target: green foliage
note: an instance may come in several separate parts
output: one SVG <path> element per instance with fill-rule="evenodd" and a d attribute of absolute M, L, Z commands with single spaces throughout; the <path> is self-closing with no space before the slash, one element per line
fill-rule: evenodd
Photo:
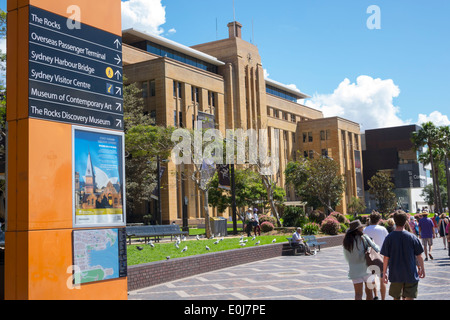
<path fill-rule="evenodd" d="M 347 206 L 348 212 L 354 216 L 354 218 L 357 214 L 361 214 L 365 212 L 366 208 L 366 206 L 364 202 L 365 201 L 358 197 L 352 197 L 349 204 Z"/>
<path fill-rule="evenodd" d="M 321 230 L 324 234 L 331 235 L 336 235 L 340 232 L 341 228 L 341 224 L 333 217 L 330 216 L 328 217 L 322 221 L 321 226 Z"/>
<path fill-rule="evenodd" d="M 378 211 L 380 211 L 383 216 L 388 213 L 395 209 L 397 201 L 395 193 L 393 191 L 395 187 L 394 183 L 391 180 L 389 173 L 381 171 L 378 171 L 368 182 L 369 188 L 370 186 L 369 192 L 374 200 L 376 200 L 378 207 Z"/>
<path fill-rule="evenodd" d="M 286 227 L 295 227 L 299 226 L 301 227 L 306 223 L 309 221 L 309 220 L 304 211 L 303 208 L 299 207 L 288 206 L 284 208 L 284 212 L 282 216 L 283 222 L 283 226 Z"/>
<path fill-rule="evenodd" d="M 174 129 L 173 127 L 154 126 L 149 116 L 144 113 L 144 103 L 141 90 L 134 84 L 124 85 L 124 104 L 125 158 L 126 182 L 127 214 L 131 216 L 139 203 L 150 199 L 151 194 L 157 185 L 157 159 L 163 160 L 168 158 L 173 147 L 173 143 L 171 140 L 171 135 Z"/>
<path fill-rule="evenodd" d="M 307 235 L 314 235 L 318 234 L 320 230 L 320 226 L 318 223 L 312 222 L 308 222 L 304 224 L 302 228 L 302 234 Z"/>
<path fill-rule="evenodd" d="M 326 218 L 326 214 L 323 211 L 319 210 L 313 210 L 309 215 L 310 222 L 311 221 L 320 224 L 321 224 L 324 219 Z"/>
<path fill-rule="evenodd" d="M 261 231 L 264 232 L 269 232 L 274 230 L 274 224 L 272 224 L 272 223 L 268 221 L 264 221 L 264 222 L 260 224 Z"/>
<path fill-rule="evenodd" d="M 344 178 L 340 173 L 339 163 L 330 158 L 320 157 L 316 159 L 303 159 L 299 161 L 289 163 L 285 172 L 287 183 L 293 185 L 298 195 L 311 206 L 316 208 L 321 206 L 330 211 L 334 211 L 333 207 L 337 206 L 341 201 L 345 186 Z"/>

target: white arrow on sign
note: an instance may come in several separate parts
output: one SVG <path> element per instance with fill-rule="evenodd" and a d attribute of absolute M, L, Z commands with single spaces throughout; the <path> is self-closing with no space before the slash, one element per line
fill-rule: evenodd
<path fill-rule="evenodd" d="M 116 119 L 116 127 L 121 127 L 122 124 L 122 120 L 118 119 Z"/>
<path fill-rule="evenodd" d="M 115 73 L 116 76 L 117 74 L 117 80 L 119 80 L 122 75 L 118 69 Z"/>
<path fill-rule="evenodd" d="M 116 94 L 122 94 L 122 88 L 120 87 L 116 87 Z"/>
<path fill-rule="evenodd" d="M 121 112 L 122 108 L 122 104 L 117 102 L 116 103 L 116 110 L 120 110 Z"/>
<path fill-rule="evenodd" d="M 117 62 L 117 64 L 121 64 L 120 63 L 122 60 L 118 54 L 115 55 L 118 57 L 114 58 Z"/>
<path fill-rule="evenodd" d="M 119 39 L 116 39 L 114 42 L 114 43 L 116 46 L 117 49 L 120 45 L 121 47 L 121 43 Z"/>

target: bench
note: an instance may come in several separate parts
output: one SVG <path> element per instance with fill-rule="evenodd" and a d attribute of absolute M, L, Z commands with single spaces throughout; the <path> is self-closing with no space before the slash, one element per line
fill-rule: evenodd
<path fill-rule="evenodd" d="M 292 242 L 293 238 L 291 237 L 285 239 L 289 240 L 288 241 L 290 246 L 293 251 L 294 255 L 300 254 L 302 253 L 306 255 L 305 245 L 299 245 L 298 246 L 294 245 L 293 240 Z"/>
<path fill-rule="evenodd" d="M 143 226 L 126 226 L 126 233 L 131 245 L 131 237 L 143 237 L 146 244 L 150 238 L 154 238 L 154 240 L 158 242 L 162 238 L 166 236 L 170 236 L 172 241 L 172 237 L 182 235 L 187 235 L 190 233 L 187 231 L 182 231 L 178 225 L 147 225 Z"/>
<path fill-rule="evenodd" d="M 307 243 L 310 248 L 313 247 L 315 248 L 317 246 L 320 252 L 320 246 L 326 244 L 326 242 L 318 242 L 315 236 L 314 235 L 310 235 L 308 236 L 303 236 L 304 239 Z"/>

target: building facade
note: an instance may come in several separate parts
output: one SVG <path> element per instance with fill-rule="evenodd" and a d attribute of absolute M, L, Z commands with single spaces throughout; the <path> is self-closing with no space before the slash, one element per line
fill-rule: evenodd
<path fill-rule="evenodd" d="M 365 190 L 370 189 L 366 182 L 379 171 L 384 171 L 389 173 L 394 184 L 399 206 L 411 212 L 415 212 L 423 207 L 428 206 L 421 195 L 423 188 L 432 182 L 430 175 L 430 170 L 425 167 L 418 159 L 420 152 L 413 150 L 413 144 L 411 140 L 412 133 L 417 131 L 421 128 L 416 125 L 408 125 L 396 127 L 367 130 L 362 136 L 364 147 L 363 154 L 365 186 Z M 366 191 L 366 205 L 369 210 L 376 209 L 376 203 L 371 199 L 368 191 Z"/>
<path fill-rule="evenodd" d="M 288 162 L 297 160 L 299 149 L 303 155 L 303 145 L 299 143 L 303 132 L 319 132 L 324 130 L 329 133 L 330 140 L 341 144 L 341 132 L 345 132 L 345 144 L 360 145 L 359 126 L 344 119 L 336 118 L 325 119 L 321 111 L 310 108 L 298 102 L 309 97 L 302 92 L 265 77 L 260 54 L 256 46 L 242 39 L 242 25 L 236 21 L 228 24 L 229 38 L 188 47 L 164 38 L 130 29 L 123 31 L 123 54 L 124 74 L 128 81 L 138 83 L 143 90 L 146 110 L 158 125 L 171 126 L 193 129 L 197 120 L 209 118 L 215 128 L 221 131 L 224 137 L 227 129 L 266 129 L 270 137 L 278 136 L 279 142 L 278 156 L 279 160 L 278 182 L 280 186 L 285 187 L 284 171 Z M 189 177 L 193 169 L 186 165 L 175 166 L 172 162 L 168 162 L 162 180 L 162 217 L 158 220 L 163 223 L 180 222 L 186 216 L 190 224 L 202 223 L 203 219 L 203 200 L 195 183 Z M 357 196 L 354 163 L 350 150 L 342 163 L 343 173 L 349 171 L 350 188 L 344 197 Z M 341 147 L 334 149 L 330 144 L 331 152 L 336 159 L 340 159 L 342 150 L 349 150 Z M 288 201 L 297 200 L 292 189 L 286 187 Z M 142 210 L 153 212 L 154 208 L 151 204 Z M 346 211 L 345 202 L 341 211 Z M 212 217 L 218 214 L 213 210 Z M 316 151 L 320 154 L 320 145 Z"/>

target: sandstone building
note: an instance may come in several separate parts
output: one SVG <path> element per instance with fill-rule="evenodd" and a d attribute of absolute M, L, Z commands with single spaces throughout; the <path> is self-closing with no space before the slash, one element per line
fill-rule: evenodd
<path fill-rule="evenodd" d="M 256 46 L 242 39 L 242 25 L 236 21 L 228 24 L 229 38 L 188 47 L 159 36 L 151 35 L 132 29 L 123 30 L 123 55 L 124 73 L 129 82 L 138 82 L 143 90 L 147 111 L 154 120 L 155 124 L 188 128 L 194 128 L 196 120 L 209 118 L 224 135 L 226 129 L 267 129 L 271 136 L 277 131 L 279 139 L 279 156 L 280 162 L 279 185 L 285 188 L 285 181 L 283 173 L 287 163 L 301 156 L 312 156 L 326 153 L 341 164 L 341 171 L 346 177 L 347 187 L 342 204 L 339 210 L 345 212 L 347 203 L 352 196 L 364 197 L 364 191 L 357 178 L 361 174 L 360 157 L 360 130 L 358 124 L 339 118 L 324 118 L 323 112 L 308 107 L 298 102 L 310 97 L 300 91 L 273 80 L 265 78 L 260 55 Z M 162 180 L 162 217 L 156 218 L 159 223 L 181 222 L 184 214 L 191 225 L 202 221 L 203 201 L 193 181 L 185 178 L 191 169 L 168 162 Z M 286 186 L 287 202 L 297 200 L 293 191 Z M 155 208 L 150 204 L 142 211 L 155 213 Z M 212 216 L 218 215 L 212 211 Z"/>

